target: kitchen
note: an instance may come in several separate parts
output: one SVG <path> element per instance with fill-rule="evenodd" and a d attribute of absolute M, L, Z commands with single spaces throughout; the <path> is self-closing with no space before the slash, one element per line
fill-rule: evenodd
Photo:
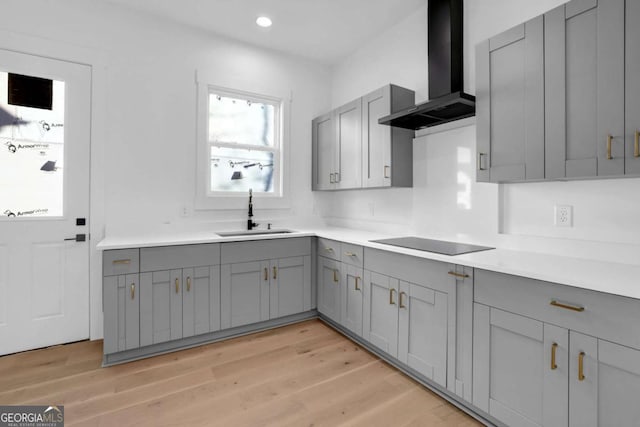
<path fill-rule="evenodd" d="M 103 280 L 102 252 L 96 248 L 101 240 L 153 235 L 147 241 L 165 244 L 169 236 L 204 240 L 202 232 L 244 229 L 247 221 L 247 195 L 223 201 L 224 209 L 213 209 L 199 197 L 202 173 L 197 154 L 202 128 L 197 126 L 195 81 L 285 99 L 291 113 L 284 112 L 283 199 L 279 201 L 257 196 L 254 200 L 254 219 L 260 226 L 298 230 L 339 229 L 324 236 L 353 245 L 359 232 L 369 232 L 376 237 L 416 236 L 483 245 L 513 251 L 504 264 L 531 274 L 554 271 L 539 279 L 570 285 L 591 276 L 593 283 L 610 273 L 612 280 L 601 284 L 601 291 L 621 294 L 635 284 L 622 272 L 635 270 L 640 229 L 635 222 L 639 208 L 633 189 L 638 179 L 565 180 L 504 184 L 476 181 L 476 119 L 465 119 L 447 129 L 419 130 L 413 143 L 413 187 L 311 192 L 312 133 L 311 120 L 390 83 L 414 90 L 416 103 L 429 99 L 427 44 L 427 8 L 424 1 L 404 2 L 393 23 L 363 36 L 352 29 L 355 41 L 341 50 L 333 39 L 290 55 L 266 48 L 270 33 L 256 33 L 250 43 L 237 41 L 243 34 L 219 36 L 111 2 L 7 2 L 3 7 L 12 19 L 2 23 L 2 48 L 92 65 L 90 202 L 89 244 L 89 339 L 103 338 L 102 292 Z M 476 44 L 562 5 L 562 1 L 539 2 L 490 0 L 464 3 L 463 70 L 464 92 L 477 94 Z M 554 225 L 555 206 L 569 206 L 573 217 L 569 228 Z M 303 57 L 315 50 L 323 59 Z M 518 250 L 533 255 L 518 257 Z M 313 26 L 319 35 L 327 30 Z M 274 33 L 279 21 L 274 15 Z M 148 2 L 137 2 L 141 10 Z"/>

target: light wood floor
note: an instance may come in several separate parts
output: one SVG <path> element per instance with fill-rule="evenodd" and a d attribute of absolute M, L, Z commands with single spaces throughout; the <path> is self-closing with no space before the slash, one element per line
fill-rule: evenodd
<path fill-rule="evenodd" d="M 391 426 L 475 426 L 479 423 L 381 360 L 317 320 L 302 323 L 200 347 L 107 368 L 101 368 L 102 341 L 84 342 L 0 357 L 0 404 L 61 404 L 65 406 L 65 425 L 112 426 L 152 425 L 181 426 Z"/>

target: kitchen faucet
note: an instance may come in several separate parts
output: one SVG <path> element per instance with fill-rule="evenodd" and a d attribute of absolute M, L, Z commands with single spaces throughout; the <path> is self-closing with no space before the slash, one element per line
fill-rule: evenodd
<path fill-rule="evenodd" d="M 250 189 L 249 192 L 248 216 L 247 227 L 248 230 L 251 230 L 259 225 L 252 220 L 253 214 L 252 193 L 252 189 Z"/>

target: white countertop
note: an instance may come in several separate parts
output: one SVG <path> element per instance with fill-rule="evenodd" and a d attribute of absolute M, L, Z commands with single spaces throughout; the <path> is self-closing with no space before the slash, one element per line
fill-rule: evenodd
<path fill-rule="evenodd" d="M 498 249 L 454 256 L 450 256 L 370 242 L 370 241 L 391 237 L 399 237 L 380 233 L 340 228 L 328 228 L 324 227 L 297 231 L 285 234 L 223 237 L 211 231 L 167 232 L 162 233 L 106 237 L 97 246 L 98 250 L 103 250 L 210 243 L 259 240 L 311 236 L 315 236 L 417 257 L 488 270 L 562 284 L 595 291 L 640 299 L 640 265 L 623 264 L 513 250 Z"/>

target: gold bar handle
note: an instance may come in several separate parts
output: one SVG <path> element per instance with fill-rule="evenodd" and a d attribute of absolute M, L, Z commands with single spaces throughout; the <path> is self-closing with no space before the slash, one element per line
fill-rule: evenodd
<path fill-rule="evenodd" d="M 333 279 L 335 283 L 336 281 L 336 284 L 339 280 L 337 276 L 337 270 L 334 269 L 333 272 Z"/>
<path fill-rule="evenodd" d="M 190 292 L 191 288 L 191 280 L 190 276 L 188 276 L 186 282 L 187 288 L 187 292 Z"/>
<path fill-rule="evenodd" d="M 356 276 L 355 279 L 355 290 L 358 291 L 362 289 L 359 286 L 359 282 L 361 279 L 360 277 Z"/>
<path fill-rule="evenodd" d="M 566 309 L 578 312 L 582 312 L 586 309 L 584 307 L 565 303 L 560 302 L 556 300 L 551 300 L 550 305 L 557 307 Z"/>
<path fill-rule="evenodd" d="M 179 280 L 177 277 L 175 280 L 175 292 L 178 293 L 179 291 Z"/>
<path fill-rule="evenodd" d="M 613 159 L 612 154 L 612 142 L 613 138 L 612 135 L 609 134 L 607 137 L 607 160 L 609 160 Z"/>
<path fill-rule="evenodd" d="M 339 183 L 340 181 L 340 173 L 336 173 L 338 172 L 334 173 L 334 183 Z"/>
<path fill-rule="evenodd" d="M 265 267 L 264 270 L 264 280 L 267 281 L 268 279 L 268 268 Z"/>
<path fill-rule="evenodd" d="M 384 178 L 390 178 L 390 166 L 386 165 L 384 167 Z"/>
<path fill-rule="evenodd" d="M 463 278 L 468 278 L 469 276 L 468 274 L 458 273 L 453 271 L 449 271 L 448 274 L 455 277 L 465 279 Z"/>
<path fill-rule="evenodd" d="M 335 252 L 334 251 L 334 249 L 330 247 L 325 247 L 325 251 L 331 253 Z"/>
<path fill-rule="evenodd" d="M 277 267 L 274 266 L 273 269 L 273 278 L 274 280 L 277 279 Z"/>
<path fill-rule="evenodd" d="M 550 365 L 551 370 L 555 370 L 557 369 L 556 358 L 556 353 L 558 345 L 558 344 L 554 342 L 552 345 L 551 350 L 551 367 Z"/>
<path fill-rule="evenodd" d="M 350 252 L 345 252 L 344 254 L 349 257 L 357 257 L 357 254 Z"/>
<path fill-rule="evenodd" d="M 404 296 L 408 295 L 404 292 L 400 292 L 399 297 L 399 307 L 402 308 L 406 308 L 406 305 L 404 305 L 403 300 L 403 294 Z"/>
<path fill-rule="evenodd" d="M 640 157 L 640 131 L 636 130 L 635 132 L 634 151 L 634 157 Z"/>
<path fill-rule="evenodd" d="M 130 288 L 130 294 L 131 300 L 134 300 L 135 296 L 135 283 L 131 283 Z"/>
<path fill-rule="evenodd" d="M 486 155 L 486 153 L 484 153 L 478 152 L 478 170 L 481 171 L 487 170 L 487 169 L 482 167 L 482 157 Z"/>
<path fill-rule="evenodd" d="M 580 352 L 578 356 L 578 381 L 582 381 L 586 378 L 584 374 L 584 358 L 585 354 L 584 352 Z"/>
<path fill-rule="evenodd" d="M 393 297 L 393 293 L 397 291 L 393 288 L 390 288 L 389 295 L 389 303 L 390 305 L 394 305 L 396 304 Z"/>
<path fill-rule="evenodd" d="M 331 173 L 329 175 L 330 179 L 329 177 L 329 183 L 335 183 L 334 179 L 334 175 L 335 174 Z"/>
<path fill-rule="evenodd" d="M 129 259 L 118 259 L 112 261 L 112 264 L 117 265 L 121 265 L 125 264 L 127 265 L 131 263 L 131 260 Z"/>

